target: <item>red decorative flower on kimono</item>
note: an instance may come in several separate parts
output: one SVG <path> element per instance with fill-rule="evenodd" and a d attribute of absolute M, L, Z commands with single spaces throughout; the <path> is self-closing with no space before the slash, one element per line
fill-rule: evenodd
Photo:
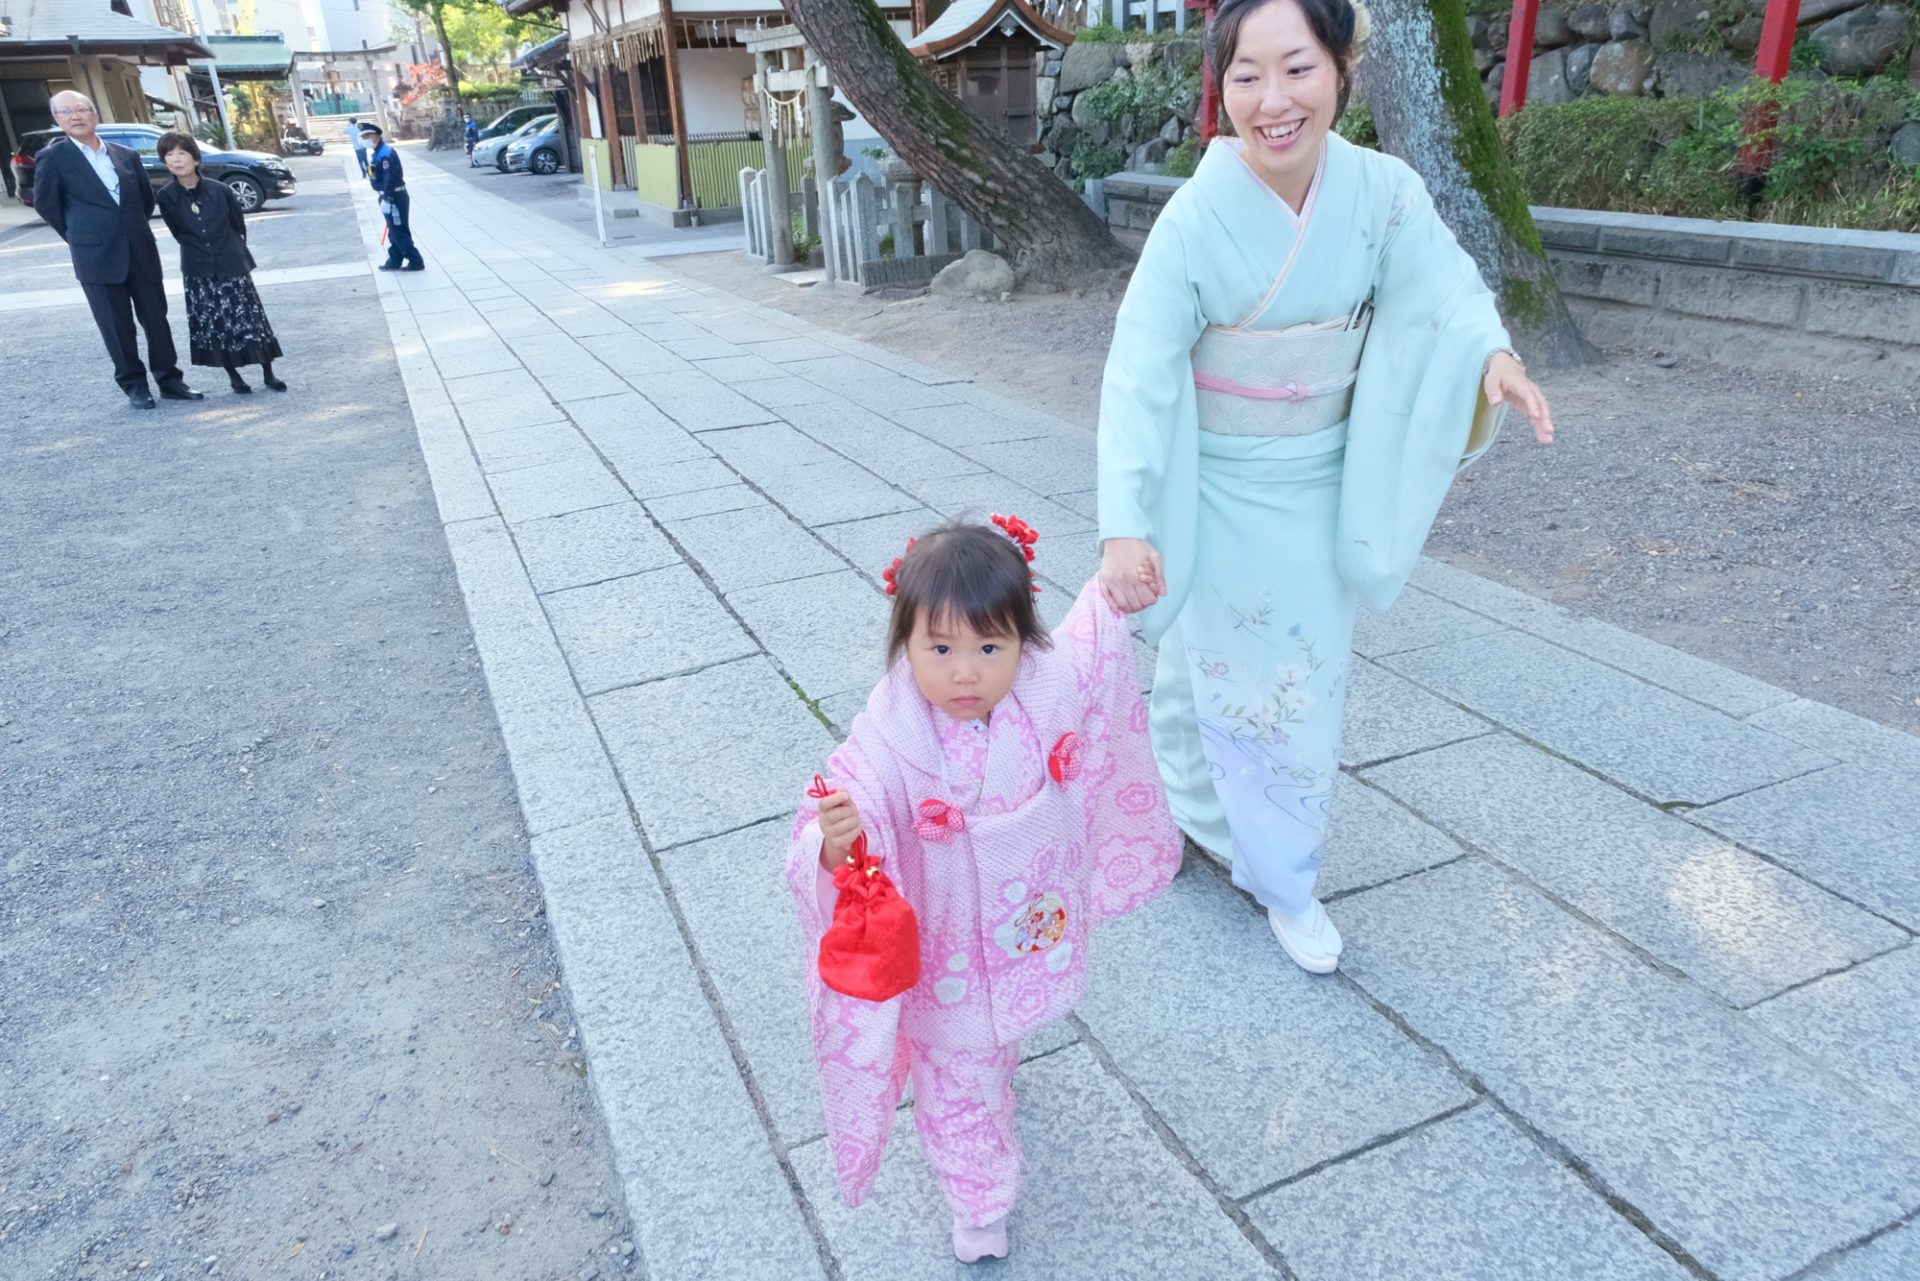
<path fill-rule="evenodd" d="M 938 799 L 929 799 L 920 803 L 917 815 L 913 822 L 913 829 L 923 840 L 934 842 L 945 842 L 953 835 L 967 830 L 963 812 L 958 808 Z"/>
<path fill-rule="evenodd" d="M 1080 740 L 1076 733 L 1067 732 L 1058 739 L 1048 756 L 1048 772 L 1055 782 L 1063 786 L 1079 777 L 1082 770 L 1082 757 Z"/>

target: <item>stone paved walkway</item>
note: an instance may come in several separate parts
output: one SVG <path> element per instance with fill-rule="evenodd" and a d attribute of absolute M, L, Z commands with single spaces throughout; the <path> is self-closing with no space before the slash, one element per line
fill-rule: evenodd
<path fill-rule="evenodd" d="M 1005 1277 L 1909 1279 L 1920 1275 L 1920 837 L 1920 741 L 1429 561 L 1393 612 L 1360 628 L 1336 835 L 1322 882 L 1349 942 L 1342 974 L 1317 981 L 1286 964 L 1250 905 L 1211 864 L 1194 858 L 1165 899 L 1105 933 L 1092 996 L 1074 1019 L 1031 1040 L 1019 1084 L 1028 1173 Z M 535 860 L 649 1276 L 660 1278 L 923 1278 L 963 1271 L 944 1256 L 944 1216 L 909 1131 L 901 1131 L 870 1205 L 850 1212 L 832 1189 L 798 990 L 799 936 L 778 870 L 792 801 L 874 680 L 886 606 L 876 576 L 912 533 L 949 513 L 1013 510 L 1043 530 L 1044 603 L 1058 611 L 1095 566 L 1092 435 L 890 354 L 697 286 L 632 252 L 611 251 L 421 164 L 413 203 L 430 272 L 381 279 L 384 303 L 532 838 Z"/>

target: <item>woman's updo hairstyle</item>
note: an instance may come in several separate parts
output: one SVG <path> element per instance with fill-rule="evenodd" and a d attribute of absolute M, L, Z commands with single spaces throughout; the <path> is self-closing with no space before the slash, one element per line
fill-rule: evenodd
<path fill-rule="evenodd" d="M 1350 93 L 1352 70 L 1357 66 L 1370 31 L 1370 20 L 1363 6 L 1348 0 L 1292 0 L 1302 11 L 1316 40 L 1333 57 L 1340 77 L 1336 116 L 1344 113 Z M 1206 49 L 1218 93 L 1224 98 L 1227 72 L 1237 53 L 1241 25 L 1249 15 L 1264 6 L 1282 0 L 1223 0 L 1207 27 Z"/>

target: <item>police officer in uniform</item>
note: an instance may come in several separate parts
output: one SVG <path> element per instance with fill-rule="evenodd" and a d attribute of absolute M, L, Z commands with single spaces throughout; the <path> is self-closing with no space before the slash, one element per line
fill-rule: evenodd
<path fill-rule="evenodd" d="M 382 130 L 375 123 L 362 124 L 362 136 L 369 152 L 368 167 L 370 184 L 379 196 L 381 209 L 388 233 L 388 257 L 381 270 L 422 270 L 425 266 L 424 258 L 413 241 L 411 228 L 410 203 L 400 158 L 391 146 L 385 143 Z"/>

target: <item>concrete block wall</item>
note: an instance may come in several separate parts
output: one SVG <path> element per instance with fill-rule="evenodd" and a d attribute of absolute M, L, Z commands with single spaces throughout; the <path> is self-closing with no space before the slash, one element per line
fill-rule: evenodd
<path fill-rule="evenodd" d="M 1920 379 L 1920 235 L 1535 207 L 1532 212 L 1569 305 L 1589 337 L 1602 346 L 1649 347 L 1750 368 L 1789 360 L 1838 372 Z M 1122 172 L 1103 182 L 1108 223 L 1122 240 L 1138 246 L 1182 179 Z"/>

